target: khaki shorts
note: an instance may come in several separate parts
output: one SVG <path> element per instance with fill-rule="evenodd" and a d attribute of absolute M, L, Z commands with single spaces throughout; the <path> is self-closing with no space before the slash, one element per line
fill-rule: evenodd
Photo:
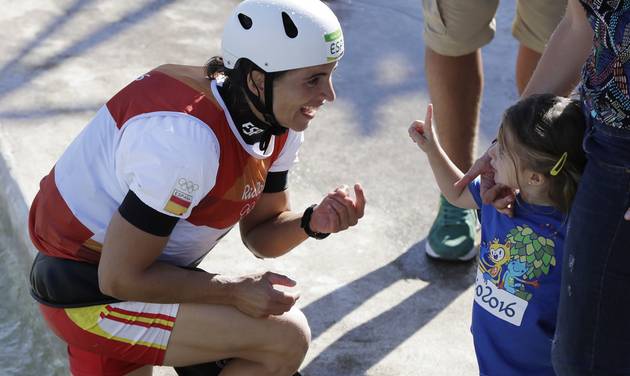
<path fill-rule="evenodd" d="M 437 53 L 448 56 L 461 56 L 471 53 L 489 43 L 493 38 L 496 27 L 495 14 L 500 0 L 423 0 L 424 30 L 424 39 L 427 46 Z M 564 14 L 567 0 L 518 0 L 516 13 L 512 27 L 512 34 L 523 45 L 537 52 L 542 52 L 549 38 Z"/>

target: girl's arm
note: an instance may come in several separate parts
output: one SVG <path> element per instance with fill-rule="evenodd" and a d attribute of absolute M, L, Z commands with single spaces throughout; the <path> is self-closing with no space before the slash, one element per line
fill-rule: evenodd
<path fill-rule="evenodd" d="M 409 128 L 409 135 L 426 154 L 432 170 L 441 192 L 451 204 L 461 208 L 478 209 L 478 206 L 475 201 L 467 186 L 455 186 L 455 183 L 461 179 L 464 175 L 447 156 L 436 137 L 432 125 L 432 104 L 428 104 L 427 110 L 424 122 L 415 120 Z"/>

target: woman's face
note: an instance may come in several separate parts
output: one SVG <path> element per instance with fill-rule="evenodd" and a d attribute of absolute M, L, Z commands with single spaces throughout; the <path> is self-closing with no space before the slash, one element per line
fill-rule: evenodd
<path fill-rule="evenodd" d="M 288 71 L 274 81 L 273 106 L 274 115 L 281 125 L 296 131 L 302 131 L 306 129 L 309 123 L 315 116 L 319 108 L 327 101 L 332 101 L 336 98 L 332 82 L 332 73 L 336 70 L 337 62 L 327 64 Z"/>

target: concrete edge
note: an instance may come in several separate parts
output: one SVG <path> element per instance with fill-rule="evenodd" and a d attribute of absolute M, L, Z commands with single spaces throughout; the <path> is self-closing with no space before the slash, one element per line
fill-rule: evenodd
<path fill-rule="evenodd" d="M 5 145 L 2 145 L 2 149 L 0 152 L 0 181 L 2 181 L 2 188 L 0 191 L 0 202 L 6 208 L 9 222 L 11 227 L 9 231 L 16 236 L 14 238 L 18 243 L 20 249 L 25 251 L 29 262 L 33 259 L 37 251 L 32 244 L 28 232 L 28 215 L 29 205 L 27 205 L 24 195 L 17 181 L 13 176 L 11 172 L 12 170 L 10 160 L 10 155 L 7 155 Z"/>
<path fill-rule="evenodd" d="M 10 226 L 6 230 L 9 235 L 11 243 L 15 245 L 13 256 L 15 256 L 22 270 L 18 272 L 24 273 L 27 281 L 32 261 L 37 253 L 36 249 L 32 243 L 28 231 L 28 217 L 29 205 L 27 204 L 25 196 L 17 181 L 12 173 L 11 155 L 8 151 L 6 139 L 0 132 L 0 181 L 3 185 L 0 189 L 0 207 L 4 207 L 6 211 L 2 215 L 6 216 L 6 221 L 2 221 Z M 51 349 L 54 354 L 61 357 L 65 353 L 63 344 L 49 331 L 37 339 L 41 342 L 37 346 Z M 69 371 L 64 367 L 61 372 L 67 374 Z M 34 299 L 32 309 L 37 310 Z M 42 326 L 46 325 L 42 322 Z"/>

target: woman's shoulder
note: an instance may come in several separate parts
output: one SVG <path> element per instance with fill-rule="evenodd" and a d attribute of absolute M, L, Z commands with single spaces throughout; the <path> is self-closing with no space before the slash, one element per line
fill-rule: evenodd
<path fill-rule="evenodd" d="M 207 77 L 203 66 L 194 66 L 170 64 L 165 64 L 157 67 L 153 70 L 162 73 L 187 85 L 197 91 L 202 92 L 212 101 L 216 103 L 215 99 L 211 92 L 210 85 L 210 81 Z"/>
<path fill-rule="evenodd" d="M 204 66 L 196 66 L 173 64 L 164 64 L 155 68 L 154 71 L 158 71 L 167 74 L 175 76 L 180 76 L 192 78 L 197 79 L 205 79 Z"/>

